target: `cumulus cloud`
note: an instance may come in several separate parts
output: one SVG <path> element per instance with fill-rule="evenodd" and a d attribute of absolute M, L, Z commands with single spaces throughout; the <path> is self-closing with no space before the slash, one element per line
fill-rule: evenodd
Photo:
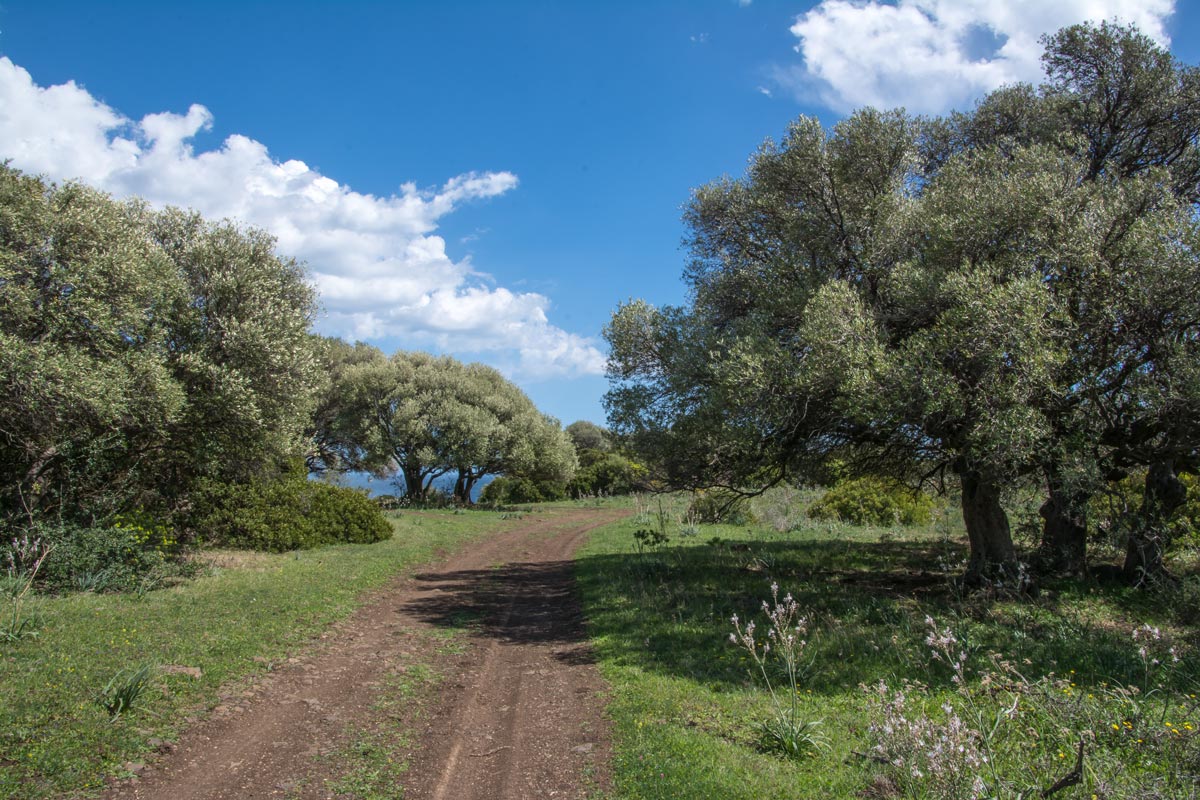
<path fill-rule="evenodd" d="M 1039 37 L 1071 24 L 1112 20 L 1135 24 L 1145 33 L 1164 45 L 1169 44 L 1164 22 L 1174 12 L 1174 0 L 912 0 L 898 0 L 894 4 L 877 0 L 824 0 L 797 19 L 790 30 L 799 41 L 795 49 L 802 57 L 802 65 L 777 68 L 775 80 L 804 100 L 814 100 L 841 112 L 865 105 L 881 107 L 905 106 L 910 112 L 941 112 L 968 104 L 980 95 L 1010 82 L 1037 82 L 1041 76 Z"/>
<path fill-rule="evenodd" d="M 489 353 L 524 377 L 548 377 L 603 373 L 605 358 L 590 340 L 555 327 L 548 319 L 549 300 L 544 295 L 488 286 L 466 258 L 455 261 L 447 253 L 444 239 L 435 233 L 439 220 L 465 203 L 504 195 L 519 184 L 511 172 L 475 172 L 450 178 L 441 187 L 422 189 L 408 182 L 388 197 L 359 193 L 296 160 L 276 161 L 262 143 L 241 135 L 230 135 L 219 148 L 197 152 L 192 144 L 199 133 L 212 128 L 213 116 L 203 105 L 192 105 L 185 114 L 162 112 L 131 121 L 73 82 L 40 88 L 27 71 L 0 56 L 0 156 L 22 170 L 60 180 L 80 180 L 120 196 L 139 195 L 154 204 L 194 208 L 210 218 L 229 218 L 268 230 L 277 237 L 279 251 L 307 262 L 327 313 L 318 327 L 327 332 L 362 339 L 398 337 L 410 347 L 433 345 L 443 350 Z"/>

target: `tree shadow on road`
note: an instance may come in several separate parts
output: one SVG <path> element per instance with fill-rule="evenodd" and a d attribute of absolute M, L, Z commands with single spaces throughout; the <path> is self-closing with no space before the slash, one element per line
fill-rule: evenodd
<path fill-rule="evenodd" d="M 508 644 L 532 644 L 558 646 L 554 653 L 555 658 L 569 664 L 595 663 L 591 648 L 586 646 L 587 636 L 574 578 L 574 561 L 561 560 L 545 562 L 516 562 L 493 568 L 420 573 L 414 577 L 422 593 L 403 607 L 404 611 L 437 628 L 469 629 L 478 636 Z"/>

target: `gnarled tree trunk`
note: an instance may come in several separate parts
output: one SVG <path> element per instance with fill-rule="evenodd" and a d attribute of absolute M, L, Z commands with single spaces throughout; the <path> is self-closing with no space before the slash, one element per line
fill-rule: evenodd
<path fill-rule="evenodd" d="M 1147 473 L 1140 517 L 1130 536 L 1123 570 L 1126 578 L 1136 585 L 1152 580 L 1167 578 L 1167 573 L 1163 560 L 1170 538 L 1168 523 L 1169 517 L 1186 500 L 1187 488 L 1176 476 L 1173 460 L 1152 463 Z"/>
<path fill-rule="evenodd" d="M 473 489 L 479 478 L 479 476 L 473 473 L 469 473 L 465 481 L 463 496 L 463 501 L 465 505 L 469 505 L 473 504 L 472 495 Z"/>
<path fill-rule="evenodd" d="M 1038 511 L 1043 520 L 1043 529 L 1038 561 L 1044 571 L 1054 574 L 1067 575 L 1081 575 L 1086 569 L 1087 504 L 1090 497 L 1086 492 L 1070 490 L 1059 477 L 1053 470 L 1048 476 L 1049 497 Z"/>
<path fill-rule="evenodd" d="M 1007 515 L 1000 503 L 1000 488 L 995 481 L 978 472 L 967 470 L 960 474 L 962 486 L 962 511 L 970 546 L 970 553 L 965 580 L 967 584 L 977 586 L 992 580 L 1009 582 L 1017 579 L 1019 568 Z M 1019 590 L 1025 589 L 1014 583 L 1013 588 Z"/>
<path fill-rule="evenodd" d="M 472 468 L 458 470 L 457 476 L 454 489 L 454 497 L 461 505 L 471 505 L 473 488 L 477 482 L 479 477 Z"/>
<path fill-rule="evenodd" d="M 405 486 L 405 496 L 413 500 L 417 500 L 422 499 L 425 495 L 425 489 L 423 481 L 423 469 L 418 465 L 409 465 L 407 464 L 402 467 L 402 474 L 404 478 Z"/>

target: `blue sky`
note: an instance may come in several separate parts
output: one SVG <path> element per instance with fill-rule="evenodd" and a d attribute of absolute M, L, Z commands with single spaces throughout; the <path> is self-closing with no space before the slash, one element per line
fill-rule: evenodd
<path fill-rule="evenodd" d="M 542 409 L 564 420 L 603 420 L 603 326 L 618 303 L 637 296 L 656 304 L 684 302 L 681 209 L 692 188 L 726 174 L 739 175 L 754 149 L 802 113 L 830 122 L 863 103 L 938 114 L 1011 80 L 1038 80 L 1037 36 L 1073 22 L 1117 17 L 1136 22 L 1187 63 L 1197 63 L 1200 17 L 1195 3 L 1166 0 L 932 0 L 787 2 L 734 0 L 567 2 L 115 2 L 0 1 L 0 158 L 56 180 L 81 179 L 120 196 L 134 194 L 267 228 L 279 238 L 280 250 L 307 262 L 326 308 L 317 329 L 394 349 L 431 349 L 497 365 L 522 386 Z"/>

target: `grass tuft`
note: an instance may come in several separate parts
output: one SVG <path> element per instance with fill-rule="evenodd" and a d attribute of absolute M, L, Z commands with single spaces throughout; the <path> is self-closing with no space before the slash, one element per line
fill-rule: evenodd
<path fill-rule="evenodd" d="M 128 712 L 151 685 L 156 673 L 155 665 L 148 663 L 136 668 L 123 669 L 114 675 L 100 692 L 96 702 L 107 712 L 110 721 L 115 721 Z"/>

